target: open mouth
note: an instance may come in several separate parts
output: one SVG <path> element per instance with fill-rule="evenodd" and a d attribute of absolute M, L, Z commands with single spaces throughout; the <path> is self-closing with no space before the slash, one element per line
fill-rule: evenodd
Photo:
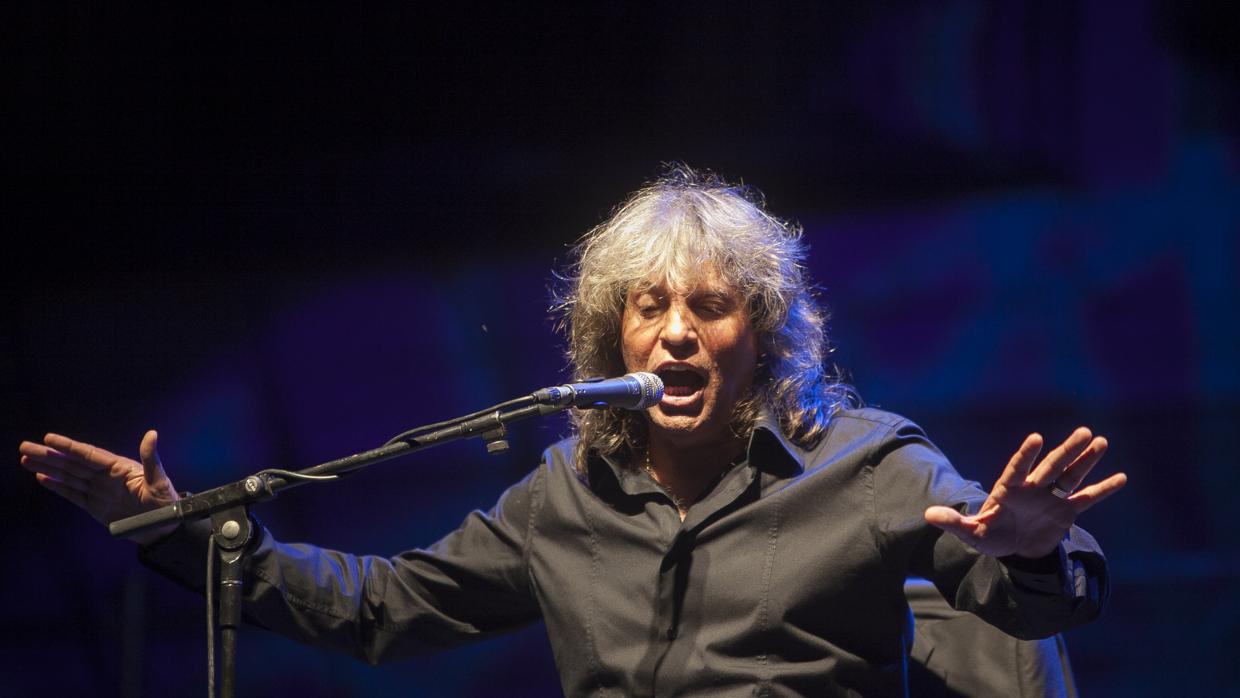
<path fill-rule="evenodd" d="M 691 396 L 703 389 L 706 383 L 705 377 L 692 370 L 681 368 L 669 367 L 656 372 L 664 383 L 664 397 L 686 397 Z"/>

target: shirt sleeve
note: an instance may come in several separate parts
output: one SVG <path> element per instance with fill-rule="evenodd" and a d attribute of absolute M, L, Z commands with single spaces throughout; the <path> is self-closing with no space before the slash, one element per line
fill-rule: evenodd
<path fill-rule="evenodd" d="M 528 576 L 527 537 L 542 487 L 544 469 L 540 468 L 506 491 L 491 512 L 471 512 L 459 528 L 428 548 L 407 551 L 392 557 L 359 556 L 301 544 L 280 543 L 261 525 L 256 526 L 243 583 L 245 619 L 300 642 L 347 653 L 373 664 L 446 648 L 535 622 L 541 616 Z M 182 585 L 201 592 L 205 583 L 207 545 L 211 530 L 209 521 L 197 521 L 183 527 L 167 538 L 139 551 L 141 562 Z"/>
<path fill-rule="evenodd" d="M 879 443 L 873 457 L 873 488 L 877 534 L 885 557 L 908 574 L 930 579 L 955 609 L 971 612 L 1011 635 L 1023 639 L 1045 638 L 1098 617 L 1110 593 L 1105 557 L 1094 539 L 1084 530 L 1074 525 L 1053 554 L 1039 561 L 1005 560 L 984 555 L 956 537 L 925 523 L 924 510 L 933 505 L 947 505 L 969 515 L 978 511 L 988 495 L 977 483 L 963 479 L 916 425 L 903 420 Z"/>

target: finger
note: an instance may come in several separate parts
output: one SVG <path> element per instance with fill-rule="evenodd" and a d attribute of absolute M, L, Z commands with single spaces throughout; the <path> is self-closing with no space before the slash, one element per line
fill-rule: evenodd
<path fill-rule="evenodd" d="M 87 509 L 86 496 L 82 493 L 67 486 L 61 482 L 48 475 L 40 473 L 36 475 L 36 479 L 41 485 L 74 504 L 83 509 Z"/>
<path fill-rule="evenodd" d="M 78 491 L 85 492 L 91 488 L 89 480 L 67 471 L 54 465 L 24 456 L 19 460 L 23 467 L 37 475 L 42 474 L 49 476 Z"/>
<path fill-rule="evenodd" d="M 1043 487 L 1048 485 L 1058 477 L 1070 463 L 1074 461 L 1092 441 L 1092 434 L 1087 427 L 1079 427 L 1061 444 L 1050 452 L 1026 479 L 1025 484 L 1030 486 Z"/>
<path fill-rule="evenodd" d="M 1103 437 L 1099 436 L 1094 438 L 1083 452 L 1054 480 L 1062 490 L 1071 491 L 1077 489 L 1106 452 L 1109 442 Z"/>
<path fill-rule="evenodd" d="M 941 506 L 931 506 L 924 513 L 924 518 L 927 523 L 950 533 L 970 543 L 976 539 L 975 531 L 978 525 L 951 507 Z"/>
<path fill-rule="evenodd" d="M 47 447 L 42 444 L 23 440 L 19 446 L 19 453 L 23 455 L 34 455 L 42 452 Z"/>
<path fill-rule="evenodd" d="M 155 430 L 148 430 L 142 439 L 139 450 L 141 461 L 143 465 L 145 481 L 149 484 L 157 484 L 167 480 L 167 477 L 157 450 L 158 434 Z"/>
<path fill-rule="evenodd" d="M 102 472 L 104 468 L 97 464 L 84 462 L 69 456 L 53 448 L 39 444 L 24 441 L 19 450 L 25 458 L 30 458 L 73 473 L 83 478 L 87 478 L 96 473 Z"/>
<path fill-rule="evenodd" d="M 1116 473 L 1101 481 L 1080 489 L 1066 500 L 1073 504 L 1078 514 L 1083 512 L 1110 496 L 1124 487 L 1128 481 L 1125 473 Z"/>
<path fill-rule="evenodd" d="M 64 436 L 52 433 L 47 433 L 44 438 L 44 443 L 72 457 L 88 463 L 92 463 L 99 466 L 109 467 L 120 458 L 111 452 L 83 442 L 79 442 Z"/>
<path fill-rule="evenodd" d="M 1027 436 L 1015 453 L 1013 454 L 999 479 L 999 483 L 1010 488 L 1018 487 L 1023 484 L 1033 463 L 1042 449 L 1043 439 L 1040 434 L 1033 433 Z"/>
<path fill-rule="evenodd" d="M 67 457 L 51 448 L 25 441 L 20 449 L 22 453 L 19 462 L 29 470 L 36 466 L 55 469 L 83 480 L 88 480 L 100 472 L 97 466 L 84 464 L 78 461 Z"/>

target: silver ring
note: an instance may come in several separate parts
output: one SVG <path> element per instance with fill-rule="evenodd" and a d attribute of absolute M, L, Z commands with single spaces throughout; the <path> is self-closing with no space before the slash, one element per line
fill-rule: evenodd
<path fill-rule="evenodd" d="M 1062 500 L 1070 497 L 1073 492 L 1062 489 L 1058 484 L 1057 481 L 1051 483 L 1049 490 L 1052 495 Z"/>

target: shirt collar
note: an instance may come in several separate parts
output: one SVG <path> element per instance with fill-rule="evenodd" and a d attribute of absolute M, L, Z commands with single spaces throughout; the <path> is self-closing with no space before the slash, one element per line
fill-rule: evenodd
<path fill-rule="evenodd" d="M 802 450 L 786 438 L 779 427 L 778 418 L 767 408 L 763 406 L 756 420 L 747 448 L 745 465 L 781 478 L 793 477 L 804 472 Z M 611 455 L 603 455 L 591 450 L 588 456 L 587 468 L 590 487 L 597 491 L 608 482 L 614 483 L 623 492 L 629 495 L 660 492 L 658 485 L 639 468 L 626 466 L 621 458 Z"/>
<path fill-rule="evenodd" d="M 782 432 L 777 417 L 768 408 L 763 407 L 756 419 L 747 450 L 749 462 L 759 469 L 781 477 L 791 477 L 801 474 L 805 468 L 802 457 L 803 451 L 789 440 Z"/>

